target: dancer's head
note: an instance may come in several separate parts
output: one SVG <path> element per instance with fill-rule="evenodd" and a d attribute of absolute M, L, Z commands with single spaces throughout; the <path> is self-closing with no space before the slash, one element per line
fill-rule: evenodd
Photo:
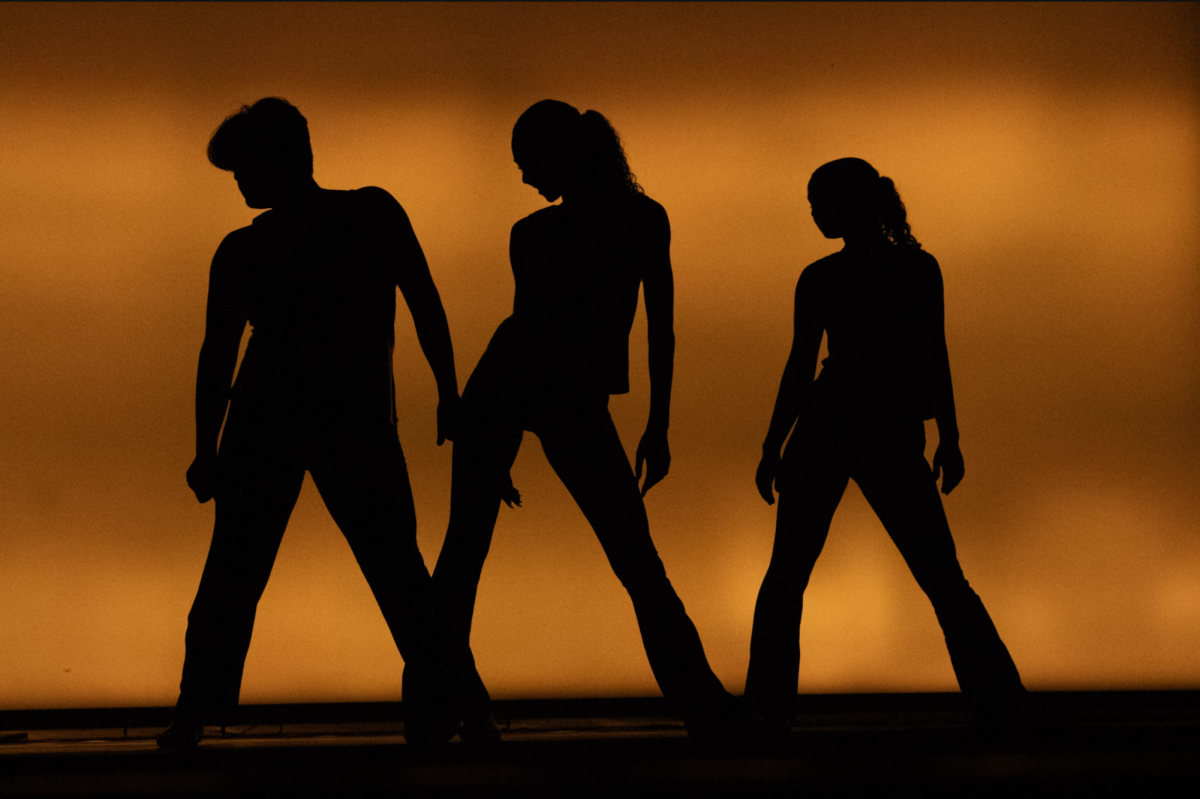
<path fill-rule="evenodd" d="M 267 97 L 242 108 L 223 122 L 214 133 L 209 143 L 207 153 L 211 164 L 233 173 L 248 206 L 255 208 L 271 208 L 278 204 L 295 186 L 310 182 L 313 171 L 313 157 L 306 119 L 297 108 L 281 98 Z"/>
<path fill-rule="evenodd" d="M 514 126 L 512 138 L 513 157 L 523 174 L 523 181 L 532 186 L 549 201 L 554 202 L 566 193 L 579 191 L 594 193 L 622 192 L 641 193 L 641 188 L 630 170 L 618 135 L 603 115 L 593 109 L 582 114 L 569 104 L 553 100 L 543 100 L 533 105 L 522 114 Z"/>
<path fill-rule="evenodd" d="M 921 246 L 912 235 L 906 216 L 906 209 L 891 179 L 880 175 L 868 162 L 857 158 L 843 158 L 823 164 L 813 174 L 808 184 L 808 195 L 814 221 L 826 238 L 858 237 L 863 240 L 878 237 L 897 245 L 915 247 Z"/>

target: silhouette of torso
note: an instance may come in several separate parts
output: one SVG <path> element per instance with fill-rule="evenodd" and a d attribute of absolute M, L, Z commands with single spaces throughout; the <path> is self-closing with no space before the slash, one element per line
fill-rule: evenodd
<path fill-rule="evenodd" d="M 828 354 L 817 382 L 821 393 L 838 408 L 859 418 L 905 420 L 932 418 L 935 406 L 931 371 L 942 324 L 942 286 L 938 262 L 925 251 L 887 245 L 864 253 L 839 252 L 811 264 L 801 276 L 797 313 L 816 321 L 827 333 Z"/>
<path fill-rule="evenodd" d="M 668 241 L 665 213 L 656 202 L 640 194 L 618 198 L 601 208 L 591 207 L 585 209 L 556 205 L 538 211 L 514 225 L 509 251 L 515 282 L 514 313 L 500 325 L 489 347 L 489 358 L 499 360 L 512 375 L 530 384 L 609 394 L 628 393 L 628 338 L 638 303 L 638 294 L 648 260 L 657 245 L 665 251 Z"/>
<path fill-rule="evenodd" d="M 233 391 L 234 407 L 288 423 L 312 427 L 395 424 L 395 409 L 392 361 L 398 264 L 385 213 L 396 202 L 382 189 L 368 188 L 351 191 L 325 191 L 303 208 L 266 211 L 238 233 L 244 267 L 241 290 L 252 333 Z"/>

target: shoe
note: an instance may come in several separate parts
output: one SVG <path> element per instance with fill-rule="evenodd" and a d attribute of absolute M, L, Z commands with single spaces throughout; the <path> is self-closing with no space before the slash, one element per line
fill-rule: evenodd
<path fill-rule="evenodd" d="M 1043 725 L 1045 721 L 1035 709 L 1028 692 L 1022 691 L 1011 694 L 972 699 L 970 706 L 970 716 L 975 726 L 981 729 L 997 731 L 1017 731 L 1036 728 Z"/>
<path fill-rule="evenodd" d="M 792 728 L 790 720 L 783 715 L 750 713 L 749 737 L 759 740 L 774 740 L 785 739 L 791 736 Z"/>
<path fill-rule="evenodd" d="M 458 732 L 459 737 L 464 746 L 477 751 L 488 751 L 496 747 L 500 742 L 502 737 L 500 728 L 489 709 L 484 708 L 482 713 L 470 713 L 465 716 Z"/>
<path fill-rule="evenodd" d="M 753 740 L 779 739 L 791 735 L 791 725 L 783 716 L 766 716 L 751 713 L 743 703 L 731 695 L 727 694 L 700 711 L 688 715 L 685 719 L 685 725 L 689 738 L 714 741 Z"/>
<path fill-rule="evenodd" d="M 197 722 L 176 718 L 167 729 L 156 737 L 157 746 L 161 749 L 172 751 L 182 751 L 195 749 L 203 737 L 203 726 Z"/>
<path fill-rule="evenodd" d="M 460 723 L 454 712 L 452 695 L 443 675 L 431 669 L 419 667 L 409 663 L 404 668 L 401 703 L 406 741 L 413 749 L 425 754 L 431 754 L 441 749 L 459 731 Z"/>

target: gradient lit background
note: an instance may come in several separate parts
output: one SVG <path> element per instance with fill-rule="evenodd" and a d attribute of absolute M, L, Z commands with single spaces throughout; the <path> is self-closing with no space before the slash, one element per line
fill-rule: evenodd
<path fill-rule="evenodd" d="M 943 263 L 948 331 L 968 477 L 946 504 L 966 574 L 984 599 L 1031 688 L 1200 687 L 1200 367 L 1198 17 L 1196 5 L 296 5 L 34 5 L 0 4 L 0 708 L 171 704 L 176 696 L 186 618 L 207 550 L 213 505 L 197 506 L 182 477 L 192 455 L 192 393 L 210 256 L 225 233 L 251 220 L 231 178 L 205 162 L 206 139 L 224 116 L 264 95 L 286 96 L 309 117 L 319 183 L 330 188 L 382 185 L 405 205 L 428 255 L 450 319 L 462 384 L 511 305 L 506 239 L 512 222 L 544 205 L 510 162 L 510 125 L 529 104 L 549 96 L 606 113 L 621 133 L 638 179 L 671 213 L 677 288 L 677 351 L 671 477 L 647 497 L 654 538 L 723 682 L 742 690 L 754 598 L 769 557 L 775 511 L 757 498 L 752 477 L 790 339 L 791 292 L 802 267 L 833 249 L 808 218 L 804 185 L 815 166 L 841 156 L 865 157 L 897 182 L 918 238 Z M 503 512 L 480 590 L 473 643 L 482 673 L 497 697 L 656 694 L 629 603 L 586 524 L 530 435 L 513 471 L 526 507 Z M 350 552 L 307 482 L 260 608 L 241 699 L 246 702 L 398 699 L 401 663 Z M 802 691 L 953 690 L 954 677 L 931 609 L 860 494 L 850 487 L 807 595 Z M 399 407 L 427 562 L 435 561 L 447 518 L 450 449 L 434 446 L 434 385 L 405 312 L 397 317 Z M 632 339 L 633 392 L 611 403 L 628 450 L 637 444 L 648 406 L 644 316 Z"/>

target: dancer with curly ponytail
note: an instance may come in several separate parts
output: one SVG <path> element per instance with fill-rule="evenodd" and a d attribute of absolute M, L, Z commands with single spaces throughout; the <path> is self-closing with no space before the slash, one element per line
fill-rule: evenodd
<path fill-rule="evenodd" d="M 960 687 L 979 716 L 989 720 L 1020 703 L 1024 690 L 1017 670 L 988 613 L 962 573 L 935 480 L 941 475 L 943 493 L 950 494 L 964 476 L 944 328 L 943 285 L 937 260 L 921 248 L 908 227 L 905 208 L 891 180 L 860 159 L 844 158 L 820 166 L 807 184 L 813 219 L 825 238 L 843 238 L 845 248 L 808 266 L 799 277 L 795 298 L 794 336 L 756 476 L 758 490 L 769 505 L 780 494 L 774 548 L 755 608 L 746 696 L 754 710 L 771 720 L 787 720 L 796 696 L 800 657 L 799 636 L 803 594 L 849 479 L 855 480 L 934 606 Z M 940 437 L 932 468 L 925 459 L 924 419 L 935 419 Z M 823 333 L 828 335 L 828 353 L 818 379 L 813 378 Z M 780 451 L 790 431 L 791 435 L 781 459 Z"/>
<path fill-rule="evenodd" d="M 614 570 L 631 597 L 652 671 L 663 693 L 685 720 L 690 734 L 720 734 L 736 731 L 740 710 L 710 668 L 696 630 L 672 586 L 650 536 L 643 495 L 666 476 L 671 458 L 667 438 L 673 365 L 673 280 L 669 254 L 670 228 L 664 208 L 646 196 L 630 172 L 618 136 L 601 114 L 547 99 L 525 110 L 514 127 L 511 149 L 524 181 L 553 204 L 517 222 L 511 232 L 510 259 L 515 281 L 514 311 L 499 327 L 465 388 L 453 458 L 451 509 L 448 532 L 433 575 L 451 645 L 466 658 L 476 592 L 501 501 L 519 502 L 508 476 L 526 430 L 537 434 L 548 460 L 590 522 Z M 608 395 L 628 392 L 628 338 L 643 285 L 648 325 L 651 395 L 648 425 L 636 450 L 636 472 L 631 466 L 608 411 Z M 477 727 L 487 713 L 474 698 L 464 697 L 463 724 Z"/>

